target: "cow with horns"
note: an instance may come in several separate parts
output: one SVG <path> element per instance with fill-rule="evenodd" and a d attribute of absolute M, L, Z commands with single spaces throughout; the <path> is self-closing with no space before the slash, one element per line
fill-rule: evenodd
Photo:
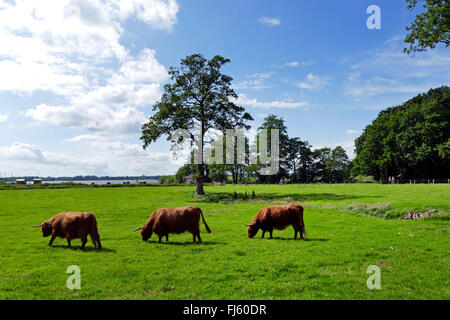
<path fill-rule="evenodd" d="M 303 219 L 303 207 L 297 204 L 289 204 L 291 205 L 279 206 L 271 206 L 261 209 L 254 218 L 252 222 L 245 226 L 248 226 L 248 237 L 253 238 L 261 228 L 263 238 L 266 231 L 270 233 L 270 238 L 272 238 L 273 229 L 284 230 L 287 226 L 292 225 L 295 232 L 294 239 L 297 239 L 298 232 L 300 232 L 300 239 L 303 239 L 303 234 L 306 234 L 305 229 L 305 225 Z"/>
<path fill-rule="evenodd" d="M 61 212 L 39 225 L 32 227 L 41 227 L 43 237 L 52 236 L 49 245 L 51 246 L 56 237 L 66 238 L 69 248 L 71 245 L 71 240 L 77 238 L 81 238 L 82 243 L 81 248 L 84 248 L 87 242 L 87 236 L 90 235 L 95 247 L 99 249 L 102 247 L 97 227 L 97 221 L 95 215 L 90 212 Z"/>
<path fill-rule="evenodd" d="M 197 207 L 188 206 L 190 207 L 176 208 L 160 208 L 153 212 L 144 226 L 137 228 L 131 231 L 136 231 L 141 230 L 141 239 L 146 242 L 151 236 L 153 232 L 158 235 L 160 244 L 163 236 L 165 236 L 167 242 L 169 233 L 179 234 L 187 231 L 193 234 L 193 241 L 194 243 L 197 237 L 199 243 L 201 242 L 199 226 L 199 220 L 201 216 L 204 225 L 208 233 L 212 233 L 205 220 L 201 209 Z"/>

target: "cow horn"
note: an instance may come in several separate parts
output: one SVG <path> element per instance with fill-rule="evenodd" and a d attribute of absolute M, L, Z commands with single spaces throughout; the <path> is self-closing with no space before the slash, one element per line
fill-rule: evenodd
<path fill-rule="evenodd" d="M 44 224 L 40 224 L 40 225 L 33 226 L 31 227 L 37 228 L 42 226 Z"/>
<path fill-rule="evenodd" d="M 143 228 L 144 227 L 139 227 L 133 230 L 131 231 L 133 232 L 137 231 Z"/>

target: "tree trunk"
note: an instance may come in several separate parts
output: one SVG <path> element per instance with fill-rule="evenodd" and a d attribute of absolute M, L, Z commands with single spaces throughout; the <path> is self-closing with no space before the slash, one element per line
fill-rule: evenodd
<path fill-rule="evenodd" d="M 204 168 L 203 164 L 198 164 L 199 176 L 196 180 L 196 195 L 203 195 L 205 194 L 203 186 L 204 178 Z"/>

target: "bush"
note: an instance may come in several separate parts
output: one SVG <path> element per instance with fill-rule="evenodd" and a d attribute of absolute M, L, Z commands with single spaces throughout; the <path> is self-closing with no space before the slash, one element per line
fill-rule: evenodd
<path fill-rule="evenodd" d="M 161 184 L 177 184 L 178 182 L 176 176 L 162 176 L 158 179 L 158 183 Z"/>

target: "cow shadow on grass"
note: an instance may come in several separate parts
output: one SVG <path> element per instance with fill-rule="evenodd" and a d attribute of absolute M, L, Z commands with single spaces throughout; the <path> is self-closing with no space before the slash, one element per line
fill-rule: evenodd
<path fill-rule="evenodd" d="M 253 200 L 270 201 L 292 201 L 301 202 L 310 201 L 327 200 L 331 201 L 354 200 L 362 198 L 378 198 L 381 196 L 365 195 L 346 195 L 331 193 L 262 193 L 252 194 L 252 190 L 243 193 L 227 192 L 217 192 L 209 193 L 209 192 L 202 196 L 195 196 L 191 202 L 219 203 L 220 202 L 231 202 L 239 200 L 245 200 L 249 201 Z"/>
<path fill-rule="evenodd" d="M 227 244 L 223 242 L 207 241 L 203 241 L 200 243 L 197 242 L 195 243 L 191 241 L 192 242 L 185 242 L 171 241 L 167 242 L 163 241 L 160 243 L 156 240 L 157 241 L 149 241 L 145 242 L 148 243 L 150 245 L 156 245 L 154 244 L 163 245 L 183 246 L 200 246 L 219 245 L 224 245 Z"/>
<path fill-rule="evenodd" d="M 304 241 L 308 242 L 313 241 L 323 242 L 330 241 L 330 239 L 324 238 L 309 238 L 301 239 L 288 238 L 278 237 L 274 236 L 272 239 L 268 238 L 263 238 L 260 240 L 273 240 L 290 241 Z"/>
<path fill-rule="evenodd" d="M 88 252 L 108 253 L 114 253 L 118 252 L 116 250 L 103 247 L 100 249 L 98 249 L 94 247 L 86 247 L 82 249 L 80 246 L 72 246 L 70 247 L 66 245 L 52 245 L 51 248 L 63 249 L 75 251 Z"/>

